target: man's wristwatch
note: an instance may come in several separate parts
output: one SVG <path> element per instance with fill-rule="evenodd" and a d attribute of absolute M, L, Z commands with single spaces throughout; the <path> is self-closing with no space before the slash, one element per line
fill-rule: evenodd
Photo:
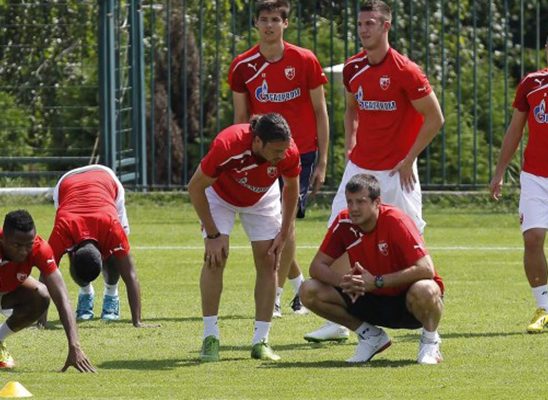
<path fill-rule="evenodd" d="M 384 284 L 384 279 L 382 275 L 378 275 L 375 277 L 374 284 L 376 288 L 383 288 Z"/>
<path fill-rule="evenodd" d="M 218 238 L 221 234 L 222 233 L 218 232 L 217 233 L 210 235 L 209 234 L 205 237 L 208 239 L 214 239 Z"/>

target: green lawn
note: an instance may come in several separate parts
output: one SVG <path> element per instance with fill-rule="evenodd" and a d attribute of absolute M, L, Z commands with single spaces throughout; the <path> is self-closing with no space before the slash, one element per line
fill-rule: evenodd
<path fill-rule="evenodd" d="M 279 363 L 258 362 L 249 358 L 253 321 L 253 291 L 254 273 L 250 250 L 241 226 L 237 226 L 231 240 L 232 246 L 221 307 L 221 362 L 202 365 L 197 362 L 202 332 L 198 279 L 201 266 L 202 244 L 195 216 L 188 204 L 165 203 L 161 205 L 130 203 L 128 210 L 132 232 L 130 238 L 143 291 L 143 314 L 145 321 L 162 324 L 160 329 L 135 329 L 129 322 L 129 310 L 124 296 L 122 304 L 122 322 L 106 324 L 96 320 L 78 325 L 84 349 L 100 372 L 95 375 L 77 373 L 74 369 L 64 374 L 55 372 L 63 365 L 66 354 L 66 341 L 55 311 L 49 312 L 54 328 L 44 331 L 29 329 L 9 338 L 7 344 L 18 365 L 13 371 L 1 372 L 0 386 L 10 380 L 19 381 L 38 398 L 73 399 L 160 399 L 185 398 L 354 399 L 431 399 L 537 399 L 546 397 L 541 383 L 548 366 L 548 335 L 526 335 L 524 329 L 535 308 L 521 265 L 522 254 L 519 227 L 515 213 L 496 214 L 478 210 L 424 210 L 427 222 L 426 239 L 437 268 L 446 283 L 445 310 L 440 329 L 444 363 L 438 366 L 420 366 L 415 363 L 418 341 L 418 332 L 388 330 L 394 344 L 365 367 L 347 366 L 343 361 L 353 354 L 356 338 L 352 337 L 346 344 L 310 345 L 302 339 L 303 334 L 318 327 L 322 320 L 315 316 L 292 316 L 289 306 L 291 288 L 286 288 L 284 317 L 274 323 L 270 337 L 273 347 L 283 357 Z M 327 211 L 313 208 L 305 221 L 298 221 L 298 259 L 305 272 L 324 234 Z M 53 219 L 53 205 L 28 205 L 41 234 L 47 238 Z M 67 275 L 67 263 L 61 265 L 74 302 L 77 288 Z M 18 206 L 2 205 L 2 214 Z M 103 285 L 95 284 L 100 300 Z"/>

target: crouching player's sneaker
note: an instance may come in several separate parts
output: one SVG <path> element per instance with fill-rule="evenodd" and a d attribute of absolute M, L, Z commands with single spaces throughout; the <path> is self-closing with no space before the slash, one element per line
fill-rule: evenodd
<path fill-rule="evenodd" d="M 14 360 L 9 352 L 6 347 L 4 343 L 0 341 L 0 369 L 9 369 L 13 368 L 15 364 Z"/>
<path fill-rule="evenodd" d="M 105 295 L 103 299 L 103 307 L 101 315 L 101 319 L 106 321 L 117 320 L 120 318 L 119 307 L 120 299 L 119 301 L 119 296 L 115 296 Z"/>
<path fill-rule="evenodd" d="M 439 337 L 435 340 L 431 341 L 426 340 L 423 335 L 420 340 L 418 356 L 417 357 L 417 361 L 419 364 L 430 365 L 440 364 L 443 360 L 440 350 L 440 346 L 441 340 Z"/>
<path fill-rule="evenodd" d="M 294 313 L 294 314 L 301 315 L 305 315 L 309 313 L 309 310 L 301 303 L 299 295 L 297 294 L 292 300 L 290 305 Z"/>
<path fill-rule="evenodd" d="M 258 343 L 252 346 L 251 354 L 251 358 L 261 360 L 265 360 L 276 361 L 280 360 L 280 356 L 274 353 L 273 349 L 271 347 L 266 341 L 263 340 Z"/>
<path fill-rule="evenodd" d="M 369 361 L 375 355 L 383 351 L 388 348 L 391 344 L 391 340 L 384 330 L 380 329 L 380 333 L 376 335 L 369 335 L 364 338 L 359 338 L 358 343 L 354 356 L 346 360 L 349 363 L 364 363 Z"/>
<path fill-rule="evenodd" d="M 94 304 L 94 294 L 79 294 L 78 297 L 76 313 L 76 319 L 82 321 L 91 320 L 94 316 L 93 308 Z"/>
<path fill-rule="evenodd" d="M 309 333 L 304 336 L 304 339 L 309 342 L 314 342 L 316 343 L 328 341 L 342 342 L 346 341 L 349 337 L 349 330 L 345 327 L 335 323 L 327 321 L 324 325 L 315 331 Z"/>
<path fill-rule="evenodd" d="M 203 362 L 212 362 L 219 361 L 220 357 L 219 358 L 219 353 L 220 341 L 215 336 L 211 335 L 206 337 L 203 341 L 200 356 L 200 360 Z"/>
<path fill-rule="evenodd" d="M 540 333 L 544 331 L 548 325 L 548 312 L 543 308 L 538 308 L 535 313 L 530 323 L 527 327 L 527 333 Z"/>

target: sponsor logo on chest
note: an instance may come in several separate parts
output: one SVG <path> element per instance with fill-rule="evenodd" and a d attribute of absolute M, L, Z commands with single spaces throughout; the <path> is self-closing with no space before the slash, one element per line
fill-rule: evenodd
<path fill-rule="evenodd" d="M 290 91 L 284 92 L 270 92 L 268 84 L 264 78 L 262 84 L 256 88 L 254 93 L 256 100 L 262 103 L 270 102 L 274 103 L 278 103 L 287 102 L 295 99 L 301 96 L 301 88 L 298 87 Z M 286 78 L 288 73 L 286 68 Z M 293 79 L 292 77 L 287 79 Z"/>
<path fill-rule="evenodd" d="M 397 110 L 397 105 L 395 100 L 388 101 L 366 100 L 365 97 L 364 91 L 361 85 L 360 85 L 355 95 L 356 100 L 358 104 L 360 110 L 365 111 L 384 111 L 389 112 Z"/>
<path fill-rule="evenodd" d="M 546 111 L 546 104 L 545 99 L 542 99 L 540 103 L 533 109 L 533 113 L 535 121 L 540 124 L 548 124 L 548 114 Z"/>

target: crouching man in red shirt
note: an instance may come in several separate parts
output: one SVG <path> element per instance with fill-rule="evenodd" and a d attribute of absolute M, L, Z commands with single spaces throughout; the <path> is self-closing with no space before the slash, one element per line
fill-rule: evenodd
<path fill-rule="evenodd" d="M 94 368 L 80 347 L 75 320 L 68 297 L 67 288 L 55 261 L 52 250 L 48 243 L 36 234 L 36 229 L 31 215 L 25 210 L 11 211 L 6 215 L 0 235 L 0 312 L 9 317 L 0 327 L 0 368 L 14 368 L 14 361 L 4 344 L 5 338 L 33 324 L 47 309 L 51 298 L 56 306 L 68 340 L 69 352 L 63 369 L 63 373 L 71 365 L 81 372 L 95 372 Z M 44 285 L 29 275 L 34 265 L 39 269 L 44 279 Z"/>
<path fill-rule="evenodd" d="M 412 329 L 423 328 L 417 360 L 419 364 L 436 364 L 442 361 L 439 345 L 441 341 L 437 331 L 443 308 L 442 298 L 444 286 L 425 247 L 423 239 L 411 218 L 397 208 L 381 203 L 379 183 L 375 177 L 365 174 L 358 174 L 351 178 L 345 188 L 347 208 L 338 214 L 328 231 L 310 267 L 310 278 L 301 286 L 300 293 L 303 304 L 318 315 L 343 325 L 356 332 L 358 336 L 358 344 L 355 355 L 346 361 L 353 363 L 364 363 L 391 345 L 391 339 L 380 326 L 396 329 Z M 342 275 L 331 268 L 332 263 L 347 251 L 352 269 L 349 273 Z"/>

